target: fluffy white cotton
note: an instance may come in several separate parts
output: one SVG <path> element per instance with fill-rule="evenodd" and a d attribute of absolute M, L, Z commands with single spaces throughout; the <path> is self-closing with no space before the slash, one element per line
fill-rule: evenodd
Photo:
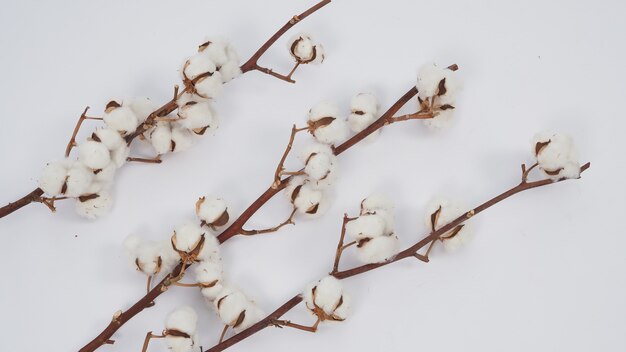
<path fill-rule="evenodd" d="M 49 163 L 45 166 L 39 179 L 39 186 L 46 194 L 54 196 L 61 194 L 67 175 L 67 171 L 73 162 L 68 159 L 61 159 L 63 160 L 54 161 Z"/>
<path fill-rule="evenodd" d="M 104 111 L 103 118 L 106 125 L 111 128 L 118 131 L 123 135 L 125 135 L 134 132 L 139 124 L 139 120 L 137 116 L 131 108 L 127 106 L 110 106 Z"/>
<path fill-rule="evenodd" d="M 244 293 L 237 289 L 230 287 L 224 289 L 222 293 L 215 298 L 214 305 L 215 309 L 223 323 L 234 327 L 238 327 L 237 321 L 241 314 L 246 310 L 250 303 Z"/>
<path fill-rule="evenodd" d="M 429 63 L 422 66 L 418 71 L 417 82 L 416 86 L 418 90 L 418 95 L 423 101 L 437 95 L 448 97 L 453 97 L 459 88 L 459 83 L 456 76 L 453 71 L 447 68 L 442 68 L 433 63 Z M 445 92 L 440 91 L 440 83 L 445 80 L 443 84 Z"/>
<path fill-rule="evenodd" d="M 223 269 L 221 263 L 209 262 L 201 262 L 194 267 L 196 281 L 203 285 L 201 292 L 204 297 L 212 301 L 220 294 L 223 289 Z"/>
<path fill-rule="evenodd" d="M 171 132 L 171 152 L 179 152 L 184 151 L 188 149 L 192 146 L 193 142 L 193 136 L 191 132 L 187 129 L 177 124 L 173 124 Z"/>
<path fill-rule="evenodd" d="M 264 311 L 253 302 L 249 302 L 248 306 L 246 307 L 245 316 L 239 325 L 235 328 L 235 332 L 239 332 L 246 329 L 260 321 L 265 317 Z"/>
<path fill-rule="evenodd" d="M 341 307 L 344 303 L 343 295 L 344 296 L 342 283 L 334 277 L 329 275 L 316 282 L 309 284 L 303 293 L 303 297 L 305 304 L 309 310 L 313 311 L 317 308 L 322 309 L 324 313 L 330 317 L 334 315 L 337 309 L 341 309 L 341 311 L 345 315 L 340 319 L 345 319 L 346 313 L 350 310 Z"/>
<path fill-rule="evenodd" d="M 386 196 L 382 194 L 373 194 L 361 201 L 361 214 L 372 213 L 378 210 L 386 210 L 390 212 L 394 210 L 394 205 L 392 200 Z"/>
<path fill-rule="evenodd" d="M 110 189 L 111 183 L 110 181 L 98 181 L 97 174 L 96 176 L 90 185 L 87 189 L 83 194 L 86 195 L 94 194 L 102 192 L 102 191 Z"/>
<path fill-rule="evenodd" d="M 197 349 L 196 344 L 197 337 L 193 336 L 189 338 L 179 336 L 167 335 L 165 338 L 166 346 L 167 344 L 169 350 L 173 352 L 191 352 Z"/>
<path fill-rule="evenodd" d="M 535 135 L 532 142 L 533 152 L 541 170 L 551 179 L 556 180 L 563 178 L 578 178 L 580 175 L 580 164 L 571 137 L 565 134 L 549 132 L 543 132 Z"/>
<path fill-rule="evenodd" d="M 92 134 L 91 139 L 95 141 L 103 143 L 110 151 L 114 150 L 125 144 L 125 141 L 117 130 L 107 127 L 103 128 L 99 128 Z"/>
<path fill-rule="evenodd" d="M 337 118 L 339 117 L 339 109 L 334 103 L 326 101 L 322 101 L 311 108 L 308 115 L 308 121 L 314 122 L 328 117 Z"/>
<path fill-rule="evenodd" d="M 156 111 L 158 107 L 148 98 L 134 98 L 129 101 L 128 105 L 135 114 L 139 123 L 143 123 L 152 112 Z"/>
<path fill-rule="evenodd" d="M 384 218 L 377 214 L 366 214 L 360 216 L 357 218 L 346 223 L 346 235 L 355 239 L 358 240 L 365 238 L 369 238 L 383 236 L 385 231 L 386 222 Z"/>
<path fill-rule="evenodd" d="M 242 74 L 242 72 L 240 68 L 239 62 L 230 61 L 226 63 L 219 69 L 220 75 L 221 73 L 222 82 L 225 83 L 230 81 L 235 78 L 236 78 Z"/>
<path fill-rule="evenodd" d="M 330 186 L 336 177 L 337 163 L 337 159 L 332 150 L 328 145 L 316 143 L 305 147 L 300 157 L 305 165 L 304 170 L 310 181 L 314 182 L 319 187 L 326 187 Z"/>
<path fill-rule="evenodd" d="M 222 217 L 227 210 L 227 206 L 225 201 L 221 198 L 213 196 L 206 196 L 200 198 L 196 203 L 196 213 L 199 219 L 203 221 L 208 224 L 212 224 Z"/>
<path fill-rule="evenodd" d="M 364 130 L 372 124 L 376 120 L 376 116 L 372 114 L 368 113 L 362 114 L 358 114 L 353 112 L 348 116 L 347 121 L 351 131 L 358 133 Z M 371 135 L 367 138 L 376 135 L 380 133 L 380 129 L 376 131 Z"/>
<path fill-rule="evenodd" d="M 386 261 L 398 253 L 398 238 L 394 235 L 389 236 L 384 236 L 368 238 L 365 238 L 359 241 L 357 245 L 357 256 L 360 261 L 364 263 L 377 263 Z"/>
<path fill-rule="evenodd" d="M 66 190 L 64 194 L 69 197 L 77 197 L 84 194 L 86 192 L 93 181 L 94 175 L 92 171 L 80 162 L 74 162 L 72 166 L 68 169 L 67 173 L 67 177 L 65 182 Z"/>
<path fill-rule="evenodd" d="M 188 253 L 194 250 L 198 245 L 204 232 L 200 226 L 193 222 L 190 221 L 186 223 L 177 227 L 174 231 L 172 238 L 172 243 L 177 251 L 180 251 Z"/>
<path fill-rule="evenodd" d="M 289 180 L 288 184 L 285 188 L 284 193 L 287 199 L 292 203 L 294 202 L 295 198 L 299 192 L 301 187 L 307 180 L 308 179 L 304 176 L 292 176 Z"/>
<path fill-rule="evenodd" d="M 171 312 L 167 317 L 165 325 L 166 329 L 172 330 L 176 330 L 187 334 L 192 336 L 195 335 L 197 328 L 197 322 L 198 318 L 196 313 L 194 309 L 189 306 L 182 306 Z"/>
<path fill-rule="evenodd" d="M 97 218 L 101 217 L 107 214 L 112 206 L 113 199 L 110 193 L 105 190 L 103 190 L 97 193 L 95 198 L 83 201 L 76 199 L 75 205 L 75 209 L 78 214 L 83 217 L 93 220 Z"/>
<path fill-rule="evenodd" d="M 130 152 L 130 148 L 125 144 L 123 144 L 119 147 L 111 151 L 111 158 L 114 165 L 118 168 L 122 167 L 127 161 Z"/>
<path fill-rule="evenodd" d="M 309 183 L 304 183 L 299 189 L 297 195 L 293 200 L 293 203 L 299 213 L 304 214 L 315 214 L 317 211 L 324 195 L 323 191 L 315 188 Z"/>
<path fill-rule="evenodd" d="M 432 230 L 436 230 L 444 226 L 460 216 L 466 213 L 467 209 L 462 202 L 444 198 L 437 198 L 430 202 L 426 208 L 426 211 L 424 221 L 428 228 Z M 444 234 L 440 238 L 444 246 L 448 250 L 455 250 L 470 240 L 473 236 L 473 232 L 470 224 L 466 221 L 460 231 L 453 237 L 451 237 L 451 232 Z M 439 215 L 436 218 L 434 229 L 432 227 L 432 214 L 435 214 L 440 207 Z"/>
<path fill-rule="evenodd" d="M 311 37 L 308 33 L 299 33 L 291 38 L 288 42 L 288 48 L 291 54 L 298 62 L 305 63 L 309 62 L 315 59 L 314 56 L 314 47 L 315 45 Z"/>
<path fill-rule="evenodd" d="M 107 147 L 103 143 L 94 141 L 86 141 L 78 145 L 78 160 L 88 167 L 95 170 L 100 169 L 106 167 L 110 163 L 111 159 L 110 153 Z"/>
<path fill-rule="evenodd" d="M 199 52 L 185 61 L 181 70 L 181 75 L 183 79 L 192 80 L 196 79 L 198 76 L 209 73 L 214 73 L 217 68 L 215 63 L 210 56 L 203 52 Z"/>
<path fill-rule="evenodd" d="M 349 133 L 349 128 L 347 122 L 343 119 L 339 117 L 339 110 L 335 105 L 329 102 L 320 102 L 310 109 L 308 116 L 308 120 L 309 130 L 318 141 L 325 144 L 334 145 L 346 139 Z"/>
<path fill-rule="evenodd" d="M 217 124 L 214 121 L 214 114 L 210 104 L 208 101 L 202 101 L 198 102 L 194 101 L 190 101 L 179 107 L 178 112 L 179 122 L 182 127 L 192 130 L 197 130 L 199 129 L 204 130 L 209 129 L 213 130 L 217 128 Z"/>
<path fill-rule="evenodd" d="M 363 114 L 369 114 L 376 115 L 378 112 L 378 102 L 376 98 L 373 94 L 369 93 L 361 93 L 356 95 L 352 98 L 350 107 L 352 112 L 362 115 Z"/>
<path fill-rule="evenodd" d="M 197 94 L 202 97 L 210 99 L 214 99 L 218 97 L 222 93 L 223 89 L 223 82 L 220 71 L 216 71 L 210 76 L 205 77 L 198 79 L 194 86 Z"/>
<path fill-rule="evenodd" d="M 454 109 L 447 109 L 445 110 L 439 110 L 435 112 L 435 117 L 428 119 L 423 119 L 422 123 L 431 130 L 436 131 L 440 131 L 446 129 L 450 127 L 453 121 L 454 113 Z"/>
<path fill-rule="evenodd" d="M 219 242 L 213 234 L 209 233 L 204 233 L 205 238 L 203 246 L 197 256 L 197 260 L 202 262 L 203 261 L 215 263 L 221 263 L 222 258 L 221 257 L 219 246 Z"/>
<path fill-rule="evenodd" d="M 143 241 L 134 235 L 130 235 L 124 242 L 124 247 L 126 254 L 130 259 L 134 267 L 146 275 L 151 276 L 163 272 L 167 273 L 171 271 L 180 258 L 172 249 L 169 241 Z"/>
<path fill-rule="evenodd" d="M 220 67 L 229 61 L 229 57 L 228 53 L 229 43 L 225 41 L 217 39 L 209 39 L 199 47 L 199 52 L 200 52 L 206 55 L 214 62 L 217 67 Z"/>
<path fill-rule="evenodd" d="M 149 141 L 155 150 L 159 155 L 172 151 L 172 130 L 170 122 L 159 122 L 151 131 L 148 136 Z"/>

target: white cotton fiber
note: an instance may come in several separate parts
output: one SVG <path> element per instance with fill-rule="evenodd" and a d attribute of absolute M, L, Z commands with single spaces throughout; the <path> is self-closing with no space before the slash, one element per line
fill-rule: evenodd
<path fill-rule="evenodd" d="M 227 211 L 227 206 L 225 201 L 221 198 L 213 196 L 206 196 L 200 198 L 196 203 L 196 213 L 199 219 L 209 224 L 213 224 L 217 220 Z"/>
<path fill-rule="evenodd" d="M 61 160 L 51 162 L 46 165 L 43 170 L 39 180 L 39 187 L 47 194 L 53 196 L 61 195 L 62 189 L 65 183 L 68 169 L 73 163 L 73 161 L 68 159 L 63 159 Z"/>
<path fill-rule="evenodd" d="M 265 315 L 262 309 L 257 305 L 253 302 L 249 301 L 245 311 L 245 315 L 243 320 L 241 321 L 239 325 L 235 327 L 235 332 L 239 332 L 244 330 L 255 324 L 263 319 Z"/>
<path fill-rule="evenodd" d="M 383 236 L 384 234 L 386 222 L 382 216 L 375 214 L 366 214 L 360 216 L 357 218 L 346 223 L 346 235 L 354 239 L 359 240 L 363 238 L 369 238 Z"/>
<path fill-rule="evenodd" d="M 214 62 L 217 67 L 220 67 L 225 64 L 229 60 L 227 50 L 228 43 L 224 41 L 217 39 L 208 39 L 204 44 L 200 46 L 199 51 L 206 55 Z"/>
<path fill-rule="evenodd" d="M 304 170 L 310 180 L 317 182 L 317 185 L 321 187 L 327 187 L 335 180 L 335 172 L 337 168 L 337 158 L 333 153 L 331 148 L 327 145 L 317 143 L 306 146 L 300 157 L 305 165 Z"/>
<path fill-rule="evenodd" d="M 201 78 L 195 83 L 194 87 L 198 95 L 205 98 L 210 99 L 214 99 L 218 97 L 222 93 L 223 89 L 223 83 L 220 71 L 216 71 L 210 76 L 205 77 Z"/>
<path fill-rule="evenodd" d="M 97 193 L 97 197 L 88 200 L 82 201 L 80 199 L 76 199 L 75 205 L 75 209 L 78 214 L 83 217 L 93 220 L 97 218 L 101 217 L 107 214 L 112 206 L 113 199 L 110 193 L 106 190 L 102 190 L 101 192 Z"/>
<path fill-rule="evenodd" d="M 198 254 L 197 259 L 199 261 L 204 261 L 216 263 L 221 263 L 222 258 L 220 253 L 219 242 L 214 234 L 208 233 L 204 233 L 205 238 L 204 243 L 202 248 Z"/>
<path fill-rule="evenodd" d="M 343 286 L 341 282 L 334 277 L 329 275 L 316 282 L 310 284 L 304 291 L 303 296 L 306 306 L 311 310 L 315 309 L 316 306 L 322 309 L 327 315 L 332 315 L 341 300 L 343 293 Z"/>
<path fill-rule="evenodd" d="M 179 106 L 178 112 L 179 122 L 182 127 L 192 130 L 197 129 L 201 129 L 207 127 L 211 127 L 213 123 L 213 112 L 209 102 L 207 101 L 200 102 L 188 102 L 180 107 Z"/>
<path fill-rule="evenodd" d="M 169 350 L 173 352 L 193 352 L 196 348 L 195 341 L 194 337 L 188 338 L 186 337 L 169 335 L 165 337 L 166 346 L 167 345 Z"/>
<path fill-rule="evenodd" d="M 314 59 L 313 54 L 314 43 L 311 37 L 308 33 L 299 33 L 291 38 L 288 42 L 288 48 L 292 56 L 299 62 L 305 63 L 310 61 Z"/>
<path fill-rule="evenodd" d="M 357 246 L 357 256 L 360 261 L 367 264 L 383 262 L 398 254 L 398 238 L 394 235 L 389 236 L 384 236 L 362 239 Z"/>
<path fill-rule="evenodd" d="M 216 65 L 213 61 L 208 55 L 202 52 L 198 52 L 198 53 L 191 57 L 185 61 L 181 70 L 181 75 L 183 79 L 194 80 L 199 76 L 208 73 L 214 73 L 217 69 Z"/>
<path fill-rule="evenodd" d="M 173 124 L 173 127 L 171 131 L 171 140 L 172 152 L 179 152 L 184 151 L 188 149 L 192 146 L 193 142 L 193 136 L 191 132 L 187 129 L 177 124 Z"/>
<path fill-rule="evenodd" d="M 365 198 L 361 203 L 361 214 L 369 213 L 378 210 L 386 210 L 391 212 L 394 210 L 394 206 L 393 202 L 390 198 L 383 194 L 373 194 Z"/>
<path fill-rule="evenodd" d="M 136 117 L 137 117 L 138 123 L 143 123 L 147 118 L 150 114 L 157 110 L 157 105 L 148 98 L 136 98 L 129 100 L 128 104 L 124 103 L 123 105 L 127 105 L 134 112 Z"/>
<path fill-rule="evenodd" d="M 188 253 L 192 251 L 196 248 L 199 243 L 204 232 L 200 226 L 193 222 L 189 221 L 175 228 L 174 233 L 172 237 L 172 242 L 175 246 L 176 250 Z"/>
<path fill-rule="evenodd" d="M 127 161 L 130 152 L 130 148 L 125 144 L 120 145 L 118 148 L 111 151 L 111 158 L 114 165 L 118 168 L 122 167 Z"/>
<path fill-rule="evenodd" d="M 331 145 L 337 145 L 346 140 L 349 134 L 349 128 L 347 122 L 343 119 L 338 119 L 333 120 L 328 124 L 318 127 L 312 132 L 314 137 L 320 142 Z"/>
<path fill-rule="evenodd" d="M 320 203 L 324 195 L 323 191 L 315 188 L 308 183 L 305 183 L 300 187 L 299 192 L 293 203 L 299 213 L 304 214 L 315 214 Z"/>
<path fill-rule="evenodd" d="M 221 73 L 222 82 L 225 83 L 230 81 L 235 78 L 239 77 L 242 73 L 241 69 L 240 68 L 239 62 L 230 61 L 226 63 L 219 69 L 220 75 Z"/>
<path fill-rule="evenodd" d="M 151 144 L 155 150 L 159 155 L 172 151 L 172 130 L 170 122 L 159 122 L 150 132 L 148 138 Z"/>
<path fill-rule="evenodd" d="M 119 131 L 123 135 L 125 135 L 134 132 L 139 124 L 139 120 L 134 112 L 130 107 L 126 106 L 118 106 L 114 107 L 110 107 L 106 109 L 103 115 L 103 119 L 107 126 L 113 129 Z"/>
<path fill-rule="evenodd" d="M 349 115 L 347 120 L 351 131 L 358 133 L 364 130 L 372 124 L 376 119 L 375 115 L 369 113 L 361 114 L 357 114 L 353 112 Z M 378 134 L 380 129 L 373 133 Z M 375 134 L 370 135 L 371 136 Z"/>
<path fill-rule="evenodd" d="M 92 134 L 91 139 L 96 140 L 102 143 L 111 151 L 116 149 L 125 144 L 125 141 L 117 130 L 107 127 L 99 128 Z"/>
<path fill-rule="evenodd" d="M 418 94 L 421 99 L 425 100 L 442 93 L 439 89 L 440 82 L 445 79 L 444 84 L 446 92 L 445 92 L 444 96 L 450 97 L 454 97 L 459 88 L 459 83 L 456 76 L 453 71 L 447 68 L 442 68 L 433 63 L 429 63 L 422 66 L 418 71 L 417 82 L 416 86 L 418 90 Z"/>
<path fill-rule="evenodd" d="M 467 208 L 461 201 L 444 198 L 436 198 L 430 202 L 426 208 L 426 211 L 424 219 L 426 226 L 431 230 L 431 215 L 435 213 L 441 206 L 441 210 L 437 219 L 435 230 L 439 229 L 467 212 Z M 448 232 L 440 237 L 444 245 L 447 250 L 454 250 L 466 243 L 473 237 L 473 230 L 470 224 L 466 221 L 461 229 L 454 237 L 446 238 L 452 234 Z"/>
<path fill-rule="evenodd" d="M 220 318 L 224 324 L 235 327 L 238 319 L 242 313 L 246 310 L 250 303 L 247 297 L 239 290 L 231 288 L 232 289 L 225 289 L 222 295 L 220 295 L 215 299 L 214 304 L 215 310 L 217 311 Z"/>
<path fill-rule="evenodd" d="M 365 114 L 376 115 L 378 112 L 378 102 L 376 98 L 373 94 L 369 93 L 359 93 L 352 98 L 350 106 L 352 112 L 361 115 Z"/>
<path fill-rule="evenodd" d="M 571 137 L 561 133 L 543 132 L 535 135 L 532 142 L 533 153 L 536 157 L 540 169 L 551 179 L 556 180 L 563 178 L 578 178 L 580 175 L 580 166 L 573 142 Z"/>
<path fill-rule="evenodd" d="M 195 335 L 197 328 L 197 322 L 198 318 L 196 313 L 194 309 L 189 306 L 184 305 L 178 308 L 173 311 L 167 316 L 165 325 L 166 329 L 175 330 L 185 333 L 192 336 Z"/>
<path fill-rule="evenodd" d="M 65 195 L 69 197 L 77 197 L 84 194 L 86 192 L 93 181 L 94 177 L 92 170 L 88 168 L 82 163 L 77 161 L 78 162 L 74 162 L 67 172 L 67 177 L 65 182 L 66 188 Z"/>
<path fill-rule="evenodd" d="M 94 141 L 86 141 L 78 145 L 78 160 L 88 167 L 95 170 L 100 169 L 105 167 L 109 164 L 111 160 L 110 153 L 107 147 L 102 143 Z"/>
<path fill-rule="evenodd" d="M 448 128 L 452 125 L 454 114 L 454 109 L 446 109 L 448 110 L 436 111 L 434 117 L 429 119 L 423 119 L 422 123 L 432 131 L 440 131 Z"/>

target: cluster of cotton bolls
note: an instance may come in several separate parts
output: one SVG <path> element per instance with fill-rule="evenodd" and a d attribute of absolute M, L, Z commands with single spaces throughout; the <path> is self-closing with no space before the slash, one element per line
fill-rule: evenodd
<path fill-rule="evenodd" d="M 535 135 L 532 142 L 533 152 L 539 167 L 550 179 L 557 180 L 567 178 L 578 178 L 580 175 L 580 164 L 571 137 L 565 134 L 549 132 L 543 132 Z"/>
<path fill-rule="evenodd" d="M 345 231 L 346 235 L 356 241 L 357 256 L 363 263 L 376 263 L 383 262 L 390 259 L 398 253 L 398 238 L 394 233 L 393 205 L 391 201 L 382 195 L 373 195 L 361 201 L 361 214 L 358 218 L 353 219 L 346 223 Z"/>
<path fill-rule="evenodd" d="M 427 205 L 424 219 L 426 224 L 433 231 L 437 230 L 451 222 L 457 218 L 466 214 L 467 209 L 461 201 L 444 198 L 438 198 L 433 200 Z M 466 221 L 439 237 L 445 249 L 449 251 L 455 251 L 470 240 L 473 236 L 473 227 Z"/>
<path fill-rule="evenodd" d="M 307 286 L 302 294 L 304 302 L 308 310 L 317 317 L 319 321 L 344 321 L 350 313 L 351 305 L 351 297 L 345 293 L 341 281 L 332 276 L 327 276 L 317 281 L 312 283 Z"/>
<path fill-rule="evenodd" d="M 194 309 L 188 306 L 181 306 L 169 314 L 166 319 L 165 325 L 165 329 L 163 333 L 165 342 L 169 349 L 173 352 L 190 352 L 196 349 L 199 341 L 197 327 L 197 314 Z"/>
<path fill-rule="evenodd" d="M 290 53 L 298 64 L 320 64 L 324 61 L 325 55 L 324 49 L 322 45 L 315 42 L 311 35 L 307 33 L 301 33 L 292 37 L 288 42 L 288 48 Z"/>
<path fill-rule="evenodd" d="M 451 124 L 454 110 L 456 96 L 461 87 L 459 79 L 453 70 L 449 68 L 442 68 L 433 63 L 429 63 L 421 67 L 418 72 L 416 87 L 418 91 L 418 101 L 420 105 L 420 112 L 429 112 L 433 114 L 432 118 L 423 120 L 425 125 L 434 130 L 439 130 L 447 127 Z"/>

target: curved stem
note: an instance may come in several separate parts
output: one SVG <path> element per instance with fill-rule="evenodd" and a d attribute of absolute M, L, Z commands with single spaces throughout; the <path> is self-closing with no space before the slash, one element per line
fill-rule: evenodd
<path fill-rule="evenodd" d="M 10 214 L 31 203 L 36 202 L 40 202 L 41 196 L 45 193 L 40 188 L 36 188 L 36 189 L 32 191 L 28 194 L 23 197 L 0 208 L 0 218 L 4 217 Z"/>

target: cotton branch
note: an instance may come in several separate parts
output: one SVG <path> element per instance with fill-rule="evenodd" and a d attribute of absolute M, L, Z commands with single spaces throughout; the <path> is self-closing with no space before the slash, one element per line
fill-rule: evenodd
<path fill-rule="evenodd" d="M 433 231 L 418 242 L 397 254 L 394 258 L 381 263 L 363 265 L 348 270 L 340 271 L 334 271 L 330 274 L 339 280 L 359 275 L 399 261 L 403 259 L 414 257 L 415 253 L 424 247 L 428 245 L 472 217 L 506 199 L 518 193 L 528 190 L 557 183 L 566 180 L 563 179 L 556 181 L 549 179 L 531 182 L 530 183 L 523 179 L 518 185 L 510 189 L 474 208 L 469 210 L 451 222 L 435 231 Z M 285 303 L 272 313 L 251 327 L 224 341 L 206 350 L 205 352 L 219 352 L 224 350 L 268 327 L 280 325 L 288 326 L 287 322 L 291 325 L 303 326 L 279 319 L 301 303 L 304 298 L 300 295 L 296 295 Z M 345 229 L 345 225 L 349 220 L 345 215 L 342 227 L 342 239 Z M 590 168 L 590 163 L 586 163 L 580 169 L 581 173 Z M 314 326 L 303 330 L 315 332 Z M 336 255 L 335 263 L 338 263 L 338 255 Z M 339 247 L 342 246 L 343 241 L 341 239 Z"/>

